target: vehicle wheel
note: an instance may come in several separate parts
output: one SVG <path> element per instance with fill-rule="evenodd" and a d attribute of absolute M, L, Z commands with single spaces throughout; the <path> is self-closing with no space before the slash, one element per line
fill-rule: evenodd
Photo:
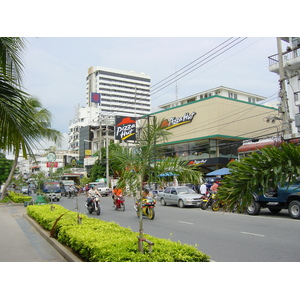
<path fill-rule="evenodd" d="M 282 210 L 279 208 L 269 208 L 269 211 L 272 213 L 276 214 L 280 212 Z"/>
<path fill-rule="evenodd" d="M 202 210 L 206 210 L 207 208 L 207 202 L 201 202 L 200 207 Z"/>
<path fill-rule="evenodd" d="M 298 201 L 293 201 L 289 204 L 288 208 L 289 214 L 291 217 L 295 219 L 299 219 L 300 217 L 300 202 Z"/>
<path fill-rule="evenodd" d="M 162 206 L 166 206 L 166 200 L 165 202 L 164 198 L 160 198 L 162 199 L 160 201 Z"/>
<path fill-rule="evenodd" d="M 99 215 L 100 215 L 101 211 L 100 205 L 98 203 L 97 208 L 96 214 Z"/>
<path fill-rule="evenodd" d="M 253 200 L 250 205 L 249 204 L 246 210 L 249 215 L 258 215 L 260 211 L 261 207 L 260 203 L 259 203 L 254 200 Z"/>
<path fill-rule="evenodd" d="M 213 211 L 215 211 L 219 210 L 220 206 L 219 201 L 217 201 L 213 203 L 211 208 L 212 208 Z"/>
<path fill-rule="evenodd" d="M 179 200 L 178 205 L 180 208 L 184 208 L 185 205 L 184 204 L 183 200 Z"/>
<path fill-rule="evenodd" d="M 147 211 L 148 218 L 151 220 L 153 220 L 155 216 L 155 212 L 154 208 L 148 208 Z"/>
<path fill-rule="evenodd" d="M 89 214 L 92 214 L 93 211 L 92 208 L 89 207 L 88 210 Z"/>
<path fill-rule="evenodd" d="M 121 203 L 121 210 L 124 211 L 125 211 L 125 204 L 123 203 Z"/>

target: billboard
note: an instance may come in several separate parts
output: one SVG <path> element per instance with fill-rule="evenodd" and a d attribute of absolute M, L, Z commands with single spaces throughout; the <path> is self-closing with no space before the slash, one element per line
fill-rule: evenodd
<path fill-rule="evenodd" d="M 136 139 L 136 119 L 137 118 L 133 117 L 116 116 L 115 119 L 115 138 L 116 140 L 120 140 L 129 141 L 127 140 L 135 141 Z"/>

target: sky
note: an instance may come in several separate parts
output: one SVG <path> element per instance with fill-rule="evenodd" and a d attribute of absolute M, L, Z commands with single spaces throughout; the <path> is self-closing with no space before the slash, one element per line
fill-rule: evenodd
<path fill-rule="evenodd" d="M 280 6 L 275 6 L 271 0 L 262 1 L 254 0 L 249 4 L 235 0 L 207 2 L 203 3 L 195 0 L 187 0 L 183 3 L 169 0 L 161 1 L 154 0 L 142 6 L 140 1 L 134 0 L 125 1 L 113 0 L 109 2 L 86 0 L 83 5 L 78 3 L 70 5 L 69 1 L 52 0 L 51 5 L 41 6 L 37 0 L 19 1 L 3 3 L 3 11 L 14 11 L 13 17 L 9 13 L 1 15 L 0 24 L 0 35 L 5 36 L 17 36 L 26 37 L 27 47 L 23 55 L 24 67 L 24 88 L 30 94 L 39 98 L 42 103 L 52 114 L 52 127 L 67 135 L 69 123 L 74 116 L 76 105 L 85 106 L 86 98 L 86 79 L 88 67 L 99 66 L 129 71 L 143 72 L 150 75 L 152 86 L 189 64 L 231 37 L 248 37 L 225 53 L 196 69 L 188 75 L 177 81 L 177 89 L 175 83 L 150 96 L 152 107 L 175 100 L 177 95 L 178 99 L 221 85 L 267 97 L 274 97 L 278 92 L 278 76 L 268 71 L 268 56 L 277 53 L 276 36 L 295 36 L 298 26 L 296 18 L 288 20 L 290 35 L 285 34 L 287 29 L 276 17 L 280 12 Z"/>
<path fill-rule="evenodd" d="M 24 66 L 24 87 L 28 93 L 40 99 L 44 107 L 52 113 L 52 128 L 67 134 L 70 120 L 74 117 L 76 105 L 85 106 L 86 100 L 86 81 L 87 71 L 90 66 L 100 66 L 129 71 L 143 72 L 151 76 L 151 85 L 155 85 L 175 72 L 186 66 L 227 40 L 231 36 L 226 37 L 25 37 L 27 46 L 23 56 Z M 249 37 L 244 40 L 240 39 L 238 44 L 216 58 L 210 57 L 211 61 L 195 66 L 194 71 L 158 92 L 151 96 L 151 106 L 154 108 L 161 104 L 175 100 L 177 95 L 178 99 L 209 89 L 221 86 L 225 86 L 263 96 L 271 99 L 277 96 L 279 88 L 278 76 L 268 70 L 268 56 L 277 53 L 276 37 Z M 231 41 L 236 40 L 235 36 Z"/>

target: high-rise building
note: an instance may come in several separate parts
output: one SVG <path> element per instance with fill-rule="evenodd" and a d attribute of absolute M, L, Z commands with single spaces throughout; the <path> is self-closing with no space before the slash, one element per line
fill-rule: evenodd
<path fill-rule="evenodd" d="M 150 76 L 143 73 L 137 73 L 133 71 L 125 71 L 102 67 L 90 67 L 88 70 L 88 75 L 86 80 L 87 92 L 86 96 L 87 100 L 87 106 L 92 107 L 98 107 L 102 115 L 112 115 L 139 116 L 149 114 L 151 106 L 150 103 Z M 100 97 L 99 101 L 94 101 L 92 97 L 92 93 L 100 94 Z"/>
<path fill-rule="evenodd" d="M 82 107 L 76 107 L 75 116 L 70 122 L 69 129 L 69 149 L 77 151 L 81 161 L 85 156 L 85 152 L 90 149 L 92 153 L 97 151 L 104 146 L 105 139 L 101 138 L 103 134 L 99 129 L 105 127 L 107 121 L 109 126 L 114 126 L 114 115 L 137 117 L 150 113 L 150 76 L 143 73 L 139 73 L 132 71 L 125 71 L 102 67 L 89 67 L 86 82 L 86 106 Z M 110 134 L 110 138 L 113 138 L 113 134 Z"/>

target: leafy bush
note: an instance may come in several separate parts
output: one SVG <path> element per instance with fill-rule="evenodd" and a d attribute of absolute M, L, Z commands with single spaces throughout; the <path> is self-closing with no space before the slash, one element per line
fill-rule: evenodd
<path fill-rule="evenodd" d="M 27 196 L 21 193 L 17 193 L 12 191 L 10 191 L 8 195 L 9 196 L 6 196 L 2 202 L 6 202 L 11 201 L 15 203 L 23 203 L 31 200 L 33 198 L 29 196 Z"/>
<path fill-rule="evenodd" d="M 58 205 L 35 205 L 27 207 L 27 213 L 43 227 L 48 230 L 52 229 L 55 222 L 61 215 L 63 215 L 56 225 L 56 234 L 58 241 L 70 247 L 85 261 L 98 262 L 180 262 L 205 262 L 209 261 L 209 256 L 199 251 L 193 246 L 172 241 L 153 237 L 145 234 L 145 238 L 154 243 L 153 252 L 149 253 L 147 245 L 145 243 L 145 253 L 143 254 L 138 251 L 137 238 L 138 234 L 127 228 L 122 227 L 113 222 L 108 222 L 79 214 L 82 223 L 78 225 L 78 214 L 68 210 Z"/>

